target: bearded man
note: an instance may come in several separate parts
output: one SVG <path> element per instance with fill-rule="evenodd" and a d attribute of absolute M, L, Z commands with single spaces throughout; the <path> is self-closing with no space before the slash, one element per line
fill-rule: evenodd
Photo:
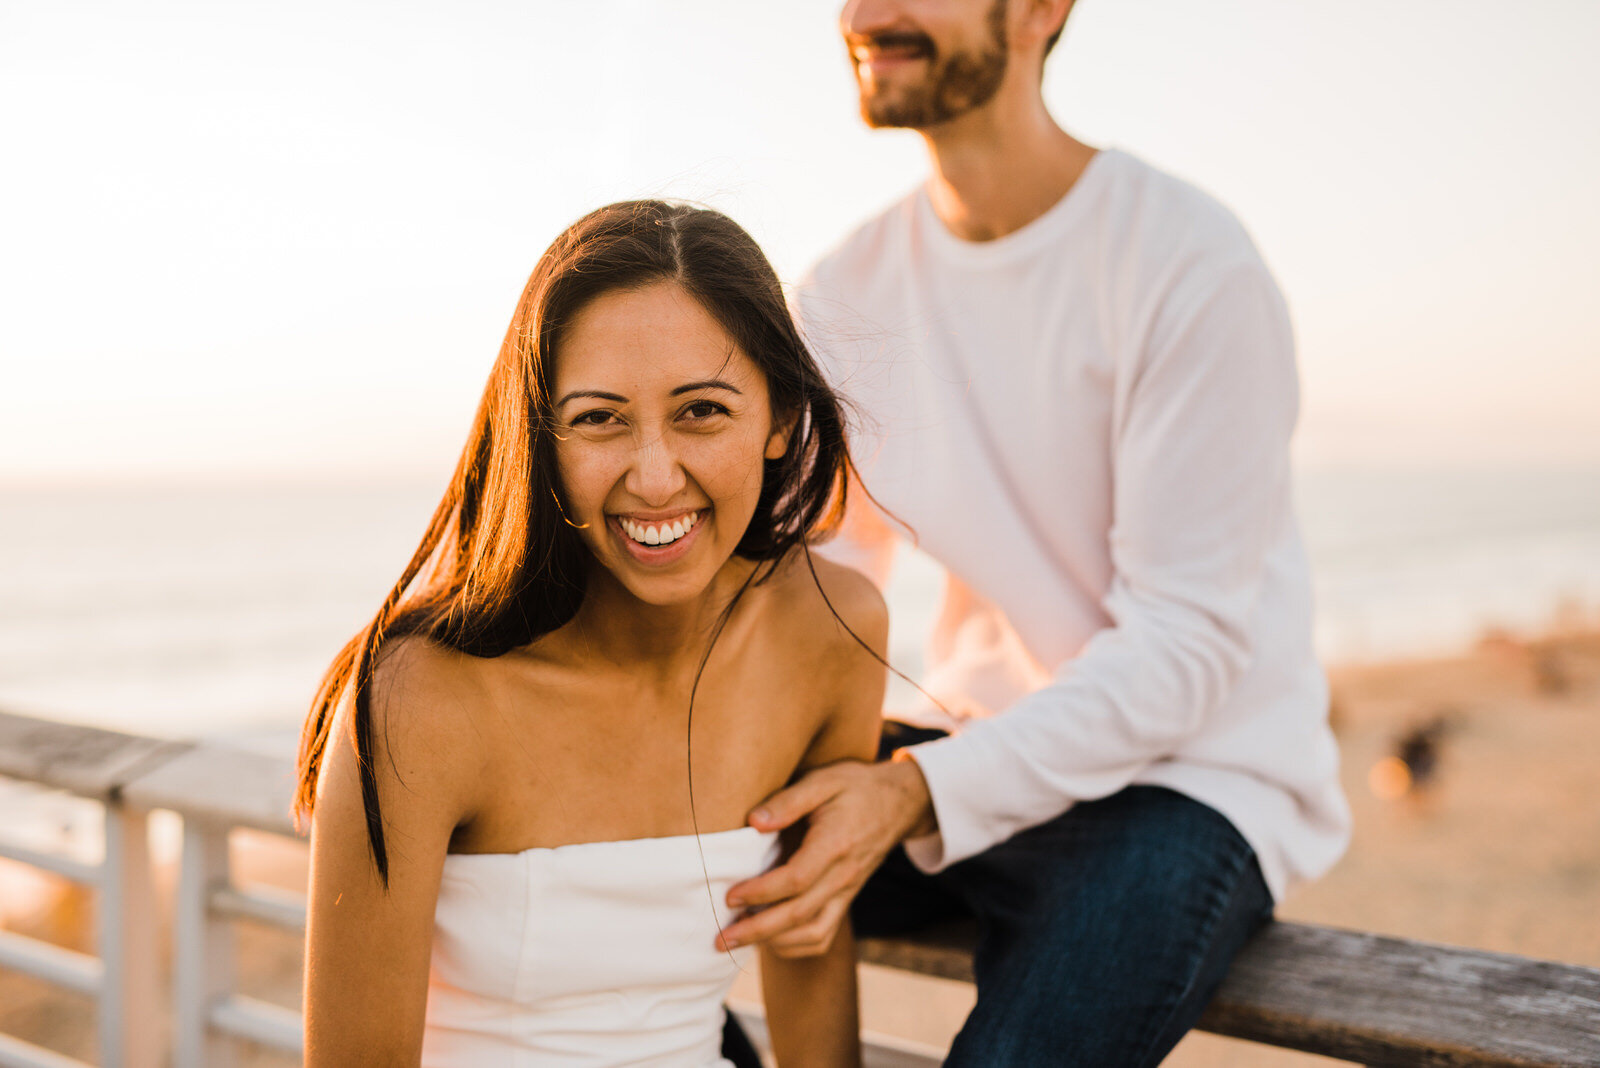
<path fill-rule="evenodd" d="M 804 841 L 786 864 L 729 891 L 731 907 L 765 905 L 724 932 L 728 943 L 765 941 L 786 955 L 821 953 L 848 912 L 861 935 L 899 934 L 954 917 L 977 918 L 976 1006 L 951 1047 L 948 1065 L 1154 1065 L 1193 1027 L 1237 952 L 1290 888 L 1327 870 L 1344 850 L 1350 829 L 1322 675 L 1313 656 L 1308 569 L 1292 511 L 1288 446 L 1299 403 L 1292 335 L 1283 299 L 1259 254 L 1232 214 L 1204 194 L 1123 151 L 1091 149 L 1055 124 L 1041 95 L 1043 64 L 1069 13 L 1072 0 L 851 0 L 840 17 L 868 124 L 917 130 L 932 167 L 924 185 L 857 230 L 816 266 L 796 297 L 804 327 L 837 384 L 871 420 L 855 443 L 861 476 L 836 554 L 883 583 L 906 530 L 947 570 L 944 599 L 930 643 L 926 707 L 897 710 L 885 727 L 886 760 L 820 768 L 763 804 L 750 823 L 766 831 L 805 821 Z"/>

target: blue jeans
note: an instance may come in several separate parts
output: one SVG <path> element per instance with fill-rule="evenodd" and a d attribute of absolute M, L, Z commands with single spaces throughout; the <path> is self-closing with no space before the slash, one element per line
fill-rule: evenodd
<path fill-rule="evenodd" d="M 978 1002 L 954 1041 L 946 1063 L 950 1066 L 1156 1066 L 1194 1024 L 1219 986 L 1237 950 L 1271 917 L 1273 904 L 1253 851 L 1226 818 L 1202 803 L 1164 787 L 1135 785 L 1105 799 L 1077 804 L 1066 813 L 931 876 L 920 872 L 898 847 L 867 883 L 851 909 L 854 928 L 863 937 L 906 934 L 933 923 L 975 918 L 978 938 L 974 961 Z M 886 724 L 885 751 L 933 736 L 899 724 Z"/>

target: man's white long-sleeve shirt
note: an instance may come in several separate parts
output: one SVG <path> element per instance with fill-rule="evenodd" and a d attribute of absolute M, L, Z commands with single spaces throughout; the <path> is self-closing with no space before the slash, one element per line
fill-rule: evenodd
<path fill-rule="evenodd" d="M 1330 867 L 1348 843 L 1349 812 L 1340 788 L 1324 678 L 1313 656 L 1308 568 L 1292 512 L 1288 446 L 1299 404 L 1292 334 L 1282 298 L 1259 254 L 1232 214 L 1202 193 L 1119 150 L 1098 152 L 1070 191 L 1044 215 L 998 240 L 972 244 L 949 234 L 920 190 L 864 225 L 814 268 L 795 295 L 803 327 L 831 379 L 857 411 L 854 451 L 863 482 L 883 511 L 856 493 L 834 555 L 886 583 L 903 523 L 947 573 L 946 593 L 930 644 L 925 686 L 954 716 L 930 708 L 897 716 L 952 729 L 953 735 L 912 750 L 930 790 L 940 832 L 907 844 L 913 861 L 930 871 L 969 857 L 1082 801 L 1107 796 L 1134 782 L 1167 786 L 1221 811 L 1253 846 L 1274 899 Z"/>

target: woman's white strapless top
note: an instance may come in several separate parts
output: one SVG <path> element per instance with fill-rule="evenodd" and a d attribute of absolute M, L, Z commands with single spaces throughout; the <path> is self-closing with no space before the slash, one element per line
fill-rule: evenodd
<path fill-rule="evenodd" d="M 664 1068 L 732 1068 L 720 1055 L 724 999 L 738 971 L 748 963 L 748 949 L 720 953 L 712 945 L 719 930 L 734 919 L 723 902 L 728 888 L 771 867 L 778 855 L 777 835 L 748 828 L 699 835 L 586 843 L 505 854 L 447 854 L 435 914 L 422 1061 L 424 1068 L 660 1066 Z"/>

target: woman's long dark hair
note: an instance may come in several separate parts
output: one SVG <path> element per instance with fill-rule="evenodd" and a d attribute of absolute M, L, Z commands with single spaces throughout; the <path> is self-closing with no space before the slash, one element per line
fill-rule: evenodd
<path fill-rule="evenodd" d="M 774 418 L 794 422 L 785 454 L 766 463 L 755 513 L 734 552 L 750 560 L 773 562 L 832 529 L 842 513 L 849 465 L 841 409 L 796 329 L 776 274 L 751 236 L 717 211 L 651 200 L 616 203 L 587 214 L 558 236 L 540 259 L 525 286 L 487 383 L 462 456 L 419 546 L 372 621 L 342 649 L 322 679 L 301 734 L 295 819 L 312 814 L 318 777 L 337 710 L 348 699 L 353 744 L 358 757 L 369 844 L 381 881 L 388 886 L 388 862 L 372 755 L 371 683 L 382 649 L 390 640 L 414 634 L 469 655 L 491 659 L 530 642 L 571 621 L 583 598 L 590 553 L 565 518 L 557 475 L 550 389 L 555 349 L 563 329 L 587 303 L 604 292 L 671 280 L 697 299 L 764 374 Z"/>

